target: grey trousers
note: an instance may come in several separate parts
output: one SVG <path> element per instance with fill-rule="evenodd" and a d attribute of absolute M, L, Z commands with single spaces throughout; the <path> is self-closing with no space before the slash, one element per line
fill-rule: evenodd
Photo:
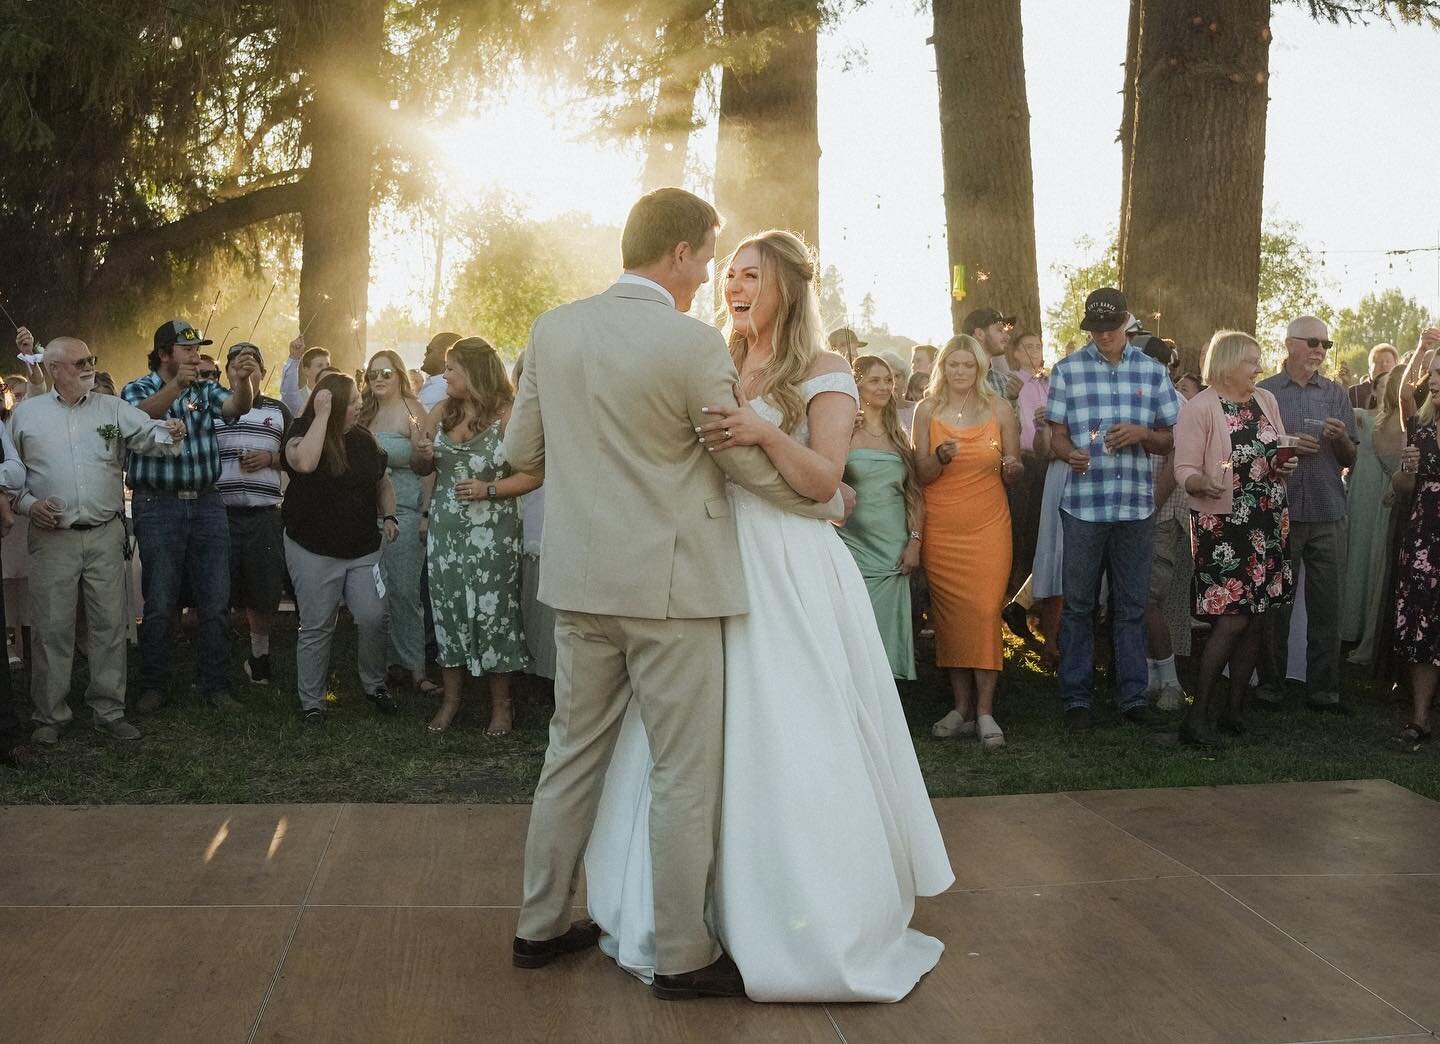
<path fill-rule="evenodd" d="M 48 725 L 63 725 L 73 718 L 67 700 L 71 684 L 76 635 L 76 599 L 83 597 L 86 613 L 86 648 L 90 680 L 84 697 L 98 722 L 123 718 L 126 693 L 128 612 L 132 611 L 126 593 L 125 529 L 120 521 L 115 519 L 90 531 L 29 529 L 30 593 L 35 654 L 34 673 L 31 690 L 35 721 Z"/>
<path fill-rule="evenodd" d="M 299 618 L 296 659 L 297 689 L 302 710 L 324 709 L 334 633 L 342 598 L 356 624 L 358 633 L 357 654 L 359 679 L 364 692 L 369 695 L 384 685 L 388 629 L 385 605 L 377 584 L 380 550 L 358 559 L 340 559 L 309 552 L 286 535 L 284 542 L 286 563 L 295 593 Z"/>
<path fill-rule="evenodd" d="M 1288 557 L 1294 571 L 1304 564 L 1307 629 L 1306 652 L 1306 687 L 1308 698 L 1315 703 L 1337 703 L 1340 691 L 1340 610 L 1347 555 L 1347 521 L 1343 519 L 1329 522 L 1291 522 Z M 1288 604 L 1268 611 L 1270 630 L 1269 652 L 1272 672 L 1277 681 L 1285 679 L 1292 606 Z"/>

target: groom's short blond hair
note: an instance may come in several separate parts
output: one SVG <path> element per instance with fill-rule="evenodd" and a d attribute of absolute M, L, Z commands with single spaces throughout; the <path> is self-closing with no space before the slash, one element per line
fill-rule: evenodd
<path fill-rule="evenodd" d="M 659 260 L 668 254 L 680 243 L 685 242 L 696 248 L 703 244 L 708 234 L 721 226 L 720 216 L 712 204 L 680 188 L 661 188 L 642 196 L 630 210 L 622 236 L 622 263 L 626 270 L 644 266 Z"/>

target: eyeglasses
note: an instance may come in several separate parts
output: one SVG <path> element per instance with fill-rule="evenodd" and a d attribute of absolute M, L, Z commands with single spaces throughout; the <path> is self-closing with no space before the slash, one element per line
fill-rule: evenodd
<path fill-rule="evenodd" d="M 378 370 L 371 370 L 367 371 L 366 376 L 369 381 L 376 381 L 382 379 L 393 377 L 396 372 L 393 368 L 386 367 Z"/>
<path fill-rule="evenodd" d="M 197 378 L 201 380 L 214 380 L 218 381 L 220 377 L 220 371 L 218 370 L 197 370 Z"/>
<path fill-rule="evenodd" d="M 1291 337 L 1291 339 L 1300 341 L 1312 349 L 1317 348 L 1322 348 L 1327 351 L 1333 347 L 1334 341 L 1313 337 L 1306 338 L 1296 337 Z"/>
<path fill-rule="evenodd" d="M 81 358 L 68 360 L 67 361 L 78 369 L 93 368 L 97 366 L 99 361 L 98 357 L 94 355 L 90 355 Z"/>

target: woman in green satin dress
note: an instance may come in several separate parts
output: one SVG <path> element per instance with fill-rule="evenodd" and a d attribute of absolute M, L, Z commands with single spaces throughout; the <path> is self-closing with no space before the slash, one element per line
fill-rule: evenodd
<path fill-rule="evenodd" d="M 856 509 L 838 533 L 853 555 L 866 584 L 894 678 L 905 680 L 916 679 L 909 576 L 918 566 L 924 505 L 914 473 L 911 442 L 899 422 L 895 392 L 896 378 L 889 364 L 879 356 L 865 355 L 854 360 L 853 372 L 861 398 L 861 412 L 847 459 L 843 480 L 856 492 Z"/>

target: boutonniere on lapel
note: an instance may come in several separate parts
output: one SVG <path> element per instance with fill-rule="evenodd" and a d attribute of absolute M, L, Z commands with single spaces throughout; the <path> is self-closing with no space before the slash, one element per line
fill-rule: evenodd
<path fill-rule="evenodd" d="M 97 432 L 105 442 L 107 450 L 111 449 L 114 441 L 120 438 L 121 432 L 118 426 L 112 423 L 98 427 Z"/>

